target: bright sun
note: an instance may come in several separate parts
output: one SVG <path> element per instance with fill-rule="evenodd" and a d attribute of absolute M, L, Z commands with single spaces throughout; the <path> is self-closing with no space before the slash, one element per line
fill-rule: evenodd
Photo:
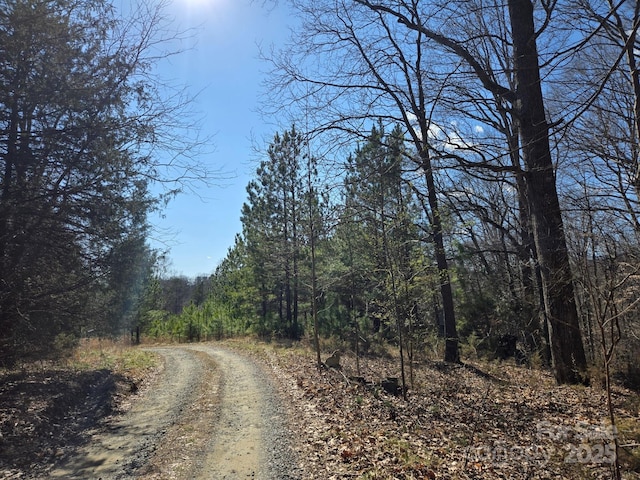
<path fill-rule="evenodd" d="M 210 11 L 219 10 L 224 7 L 228 0 L 180 0 L 180 3 L 184 4 L 192 9 L 196 9 Z"/>
<path fill-rule="evenodd" d="M 203 22 L 218 21 L 225 17 L 225 12 L 232 6 L 232 2 L 238 0 L 171 0 L 171 10 L 176 14 L 177 18 L 187 21 L 189 25 L 195 24 L 199 25 Z"/>

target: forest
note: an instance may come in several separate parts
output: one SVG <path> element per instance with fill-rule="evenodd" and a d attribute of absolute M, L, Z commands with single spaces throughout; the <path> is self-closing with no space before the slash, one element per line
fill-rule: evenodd
<path fill-rule="evenodd" d="M 332 338 L 357 355 L 374 354 L 381 345 L 392 344 L 409 363 L 427 351 L 453 364 L 467 358 L 515 358 L 518 363 L 551 369 L 558 384 L 588 383 L 594 369 L 636 388 L 640 383 L 639 207 L 640 73 L 637 67 L 640 2 L 631 0 L 387 1 L 289 0 L 299 23 L 290 43 L 262 55 L 270 70 L 262 112 L 283 126 L 264 147 L 241 212 L 242 228 L 224 260 L 208 278 L 190 279 L 163 275 L 162 253 L 149 248 L 149 214 L 160 209 L 180 190 L 210 179 L 211 173 L 195 160 L 202 141 L 188 135 L 190 99 L 168 90 L 153 73 L 154 61 L 172 55 L 160 5 L 142 4 L 128 20 L 117 16 L 107 1 L 4 0 L 0 22 L 0 124 L 0 365 L 12 365 L 25 359 L 56 357 L 84 336 L 126 336 L 136 330 L 144 337 L 191 341 L 251 334 L 266 339 L 307 339 L 319 349 L 319 338 Z"/>
<path fill-rule="evenodd" d="M 183 299 L 184 311 L 171 315 L 166 308 L 147 312 L 144 325 L 150 333 L 186 340 L 251 333 L 268 338 L 336 337 L 357 354 L 373 351 L 380 342 L 392 342 L 408 360 L 426 350 L 454 363 L 464 356 L 515 357 L 519 363 L 551 367 L 558 383 L 587 383 L 592 369 L 616 375 L 637 387 L 640 347 L 638 312 L 638 135 L 640 82 L 635 64 L 640 3 L 552 2 L 339 2 L 294 2 L 302 19 L 297 41 L 265 58 L 272 66 L 272 101 L 263 108 L 272 115 L 285 114 L 284 104 L 299 107 L 292 123 L 273 137 L 247 188 L 247 200 L 241 212 L 242 228 L 227 256 L 204 285 L 209 294 Z"/>

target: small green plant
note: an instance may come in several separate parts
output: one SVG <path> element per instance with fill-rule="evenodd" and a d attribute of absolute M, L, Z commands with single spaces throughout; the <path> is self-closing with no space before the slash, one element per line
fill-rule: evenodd
<path fill-rule="evenodd" d="M 481 341 L 480 337 L 473 331 L 465 340 L 464 342 L 460 344 L 461 356 L 467 359 L 477 360 L 479 356 L 478 351 L 478 347 Z"/>
<path fill-rule="evenodd" d="M 537 351 L 532 352 L 529 357 L 528 360 L 530 368 L 534 369 L 535 370 L 541 370 L 544 366 L 543 356 L 539 350 L 535 350 Z"/>
<path fill-rule="evenodd" d="M 73 351 L 78 344 L 78 340 L 76 336 L 71 334 L 61 333 L 55 336 L 53 347 L 57 357 L 65 360 L 69 358 L 73 355 Z"/>
<path fill-rule="evenodd" d="M 424 342 L 426 347 L 425 355 L 427 359 L 434 360 L 439 360 L 443 358 L 444 354 L 444 340 L 435 333 L 432 332 L 425 336 Z"/>
<path fill-rule="evenodd" d="M 401 438 L 391 437 L 386 440 L 383 449 L 389 455 L 393 457 L 397 460 L 399 468 L 406 471 L 410 471 L 416 468 L 432 464 L 432 458 L 422 452 L 409 441 Z"/>

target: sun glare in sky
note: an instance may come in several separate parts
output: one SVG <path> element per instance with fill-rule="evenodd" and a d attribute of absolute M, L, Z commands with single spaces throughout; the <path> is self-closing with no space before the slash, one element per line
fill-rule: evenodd
<path fill-rule="evenodd" d="M 175 2 L 178 6 L 181 6 L 192 13 L 198 13 L 205 14 L 214 12 L 219 13 L 233 0 L 179 0 Z"/>

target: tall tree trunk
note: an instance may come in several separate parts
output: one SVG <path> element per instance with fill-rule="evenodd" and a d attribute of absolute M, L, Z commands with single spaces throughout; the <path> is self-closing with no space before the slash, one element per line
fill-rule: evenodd
<path fill-rule="evenodd" d="M 637 55 L 637 45 L 638 29 L 640 26 L 640 1 L 636 0 L 634 7 L 633 15 L 630 23 L 634 27 L 630 29 L 624 23 L 612 0 L 608 0 L 608 4 L 614 13 L 613 16 L 613 21 L 622 41 L 629 72 L 629 78 L 633 93 L 634 103 L 633 107 L 634 125 L 633 158 L 634 164 L 633 181 L 637 196 L 640 197 L 640 165 L 638 161 L 640 145 L 640 72 L 638 68 Z"/>
<path fill-rule="evenodd" d="M 404 347 L 404 319 L 401 314 L 398 295 L 398 290 L 395 271 L 396 263 L 391 255 L 388 243 L 388 235 L 385 218 L 384 204 L 383 202 L 381 211 L 382 225 L 382 235 L 385 267 L 388 271 L 389 278 L 391 282 L 394 315 L 398 337 L 398 341 L 400 360 L 401 383 L 403 394 L 403 398 L 406 402 L 407 398 L 406 392 L 407 390 L 405 370 Z"/>
<path fill-rule="evenodd" d="M 1 180 L 2 190 L 0 194 L 0 305 L 0 341 L 10 337 L 12 329 L 12 321 L 10 311 L 12 311 L 12 293 L 8 277 L 11 262 L 8 256 L 8 240 L 12 237 L 13 233 L 10 229 L 11 202 L 16 200 L 11 198 L 14 185 L 14 165 L 17 159 L 18 129 L 19 114 L 17 104 L 13 99 L 9 119 L 8 135 L 6 142 L 6 153 L 3 158 L 5 164 Z"/>
<path fill-rule="evenodd" d="M 523 281 L 523 297 L 526 306 L 531 307 L 531 316 L 528 321 L 536 322 L 535 343 L 544 365 L 550 365 L 551 359 L 551 353 L 549 344 L 548 325 L 545 308 L 544 295 L 542 289 L 542 281 L 538 262 L 532 266 L 532 259 L 537 259 L 537 254 L 534 236 L 532 232 L 530 208 L 527 192 L 527 183 L 525 177 L 518 171 L 515 176 L 518 190 L 518 196 L 521 244 L 518 250 L 518 256 L 520 261 Z"/>
<path fill-rule="evenodd" d="M 444 361 L 456 363 L 460 361 L 453 297 L 444 241 L 442 222 L 439 209 L 439 203 L 437 198 L 435 181 L 432 168 L 430 155 L 427 150 L 423 149 L 420 154 L 421 165 L 423 169 L 428 192 L 428 202 L 432 215 L 431 224 L 433 231 L 433 240 L 439 277 L 439 284 L 443 307 L 445 348 Z"/>
<path fill-rule="evenodd" d="M 282 241 L 283 247 L 284 279 L 284 304 L 285 326 L 284 330 L 288 338 L 293 338 L 292 331 L 293 327 L 292 310 L 292 292 L 291 255 L 292 251 L 291 246 L 291 242 L 289 230 L 290 214 L 288 198 L 288 190 L 285 183 L 282 190 L 283 200 L 283 237 Z"/>
<path fill-rule="evenodd" d="M 313 168 L 312 157 L 309 151 L 307 158 L 308 162 L 307 167 L 307 186 L 308 204 L 309 226 L 309 237 L 311 261 L 311 309 L 313 325 L 314 345 L 316 353 L 317 368 L 321 369 L 322 365 L 319 338 L 319 330 L 317 305 L 318 293 L 316 263 L 316 211 L 314 207 L 315 195 L 312 179 Z M 306 146 L 309 150 L 309 144 L 307 139 Z"/>
<path fill-rule="evenodd" d="M 523 159 L 526 169 L 527 191 L 531 214 L 531 221 L 543 285 L 544 300 L 548 323 L 552 361 L 555 377 L 558 383 L 578 383 L 584 380 L 586 361 L 581 335 L 562 217 L 556 187 L 556 182 L 549 141 L 549 126 L 546 120 L 535 37 L 533 7 L 531 0 L 508 0 L 513 43 L 516 86 L 516 98 L 514 104 L 514 111 L 521 142 Z"/>
<path fill-rule="evenodd" d="M 290 196 L 291 198 L 291 228 L 292 232 L 291 237 L 292 277 L 292 287 L 291 326 L 290 337 L 297 340 L 299 337 L 298 317 L 299 313 L 298 303 L 299 299 L 299 273 L 298 260 L 299 250 L 298 225 L 298 200 L 296 196 L 297 177 L 297 173 L 294 166 L 291 172 Z"/>

